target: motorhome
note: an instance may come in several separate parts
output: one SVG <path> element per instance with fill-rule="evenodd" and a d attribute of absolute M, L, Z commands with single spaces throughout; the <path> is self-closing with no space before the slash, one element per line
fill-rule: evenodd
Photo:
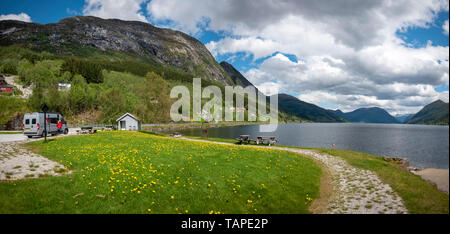
<path fill-rule="evenodd" d="M 46 117 L 43 112 L 35 112 L 33 113 L 28 113 L 24 115 L 23 123 L 22 128 L 23 126 L 23 134 L 31 138 L 34 136 L 38 136 L 42 137 L 46 135 L 57 135 L 62 133 L 64 134 L 68 134 L 68 129 L 67 124 L 63 117 L 60 113 L 46 113 Z M 58 131 L 57 125 L 60 120 L 62 124 L 62 127 L 60 131 Z M 45 117 L 47 120 L 45 122 Z M 46 129 L 46 131 L 43 130 Z"/>

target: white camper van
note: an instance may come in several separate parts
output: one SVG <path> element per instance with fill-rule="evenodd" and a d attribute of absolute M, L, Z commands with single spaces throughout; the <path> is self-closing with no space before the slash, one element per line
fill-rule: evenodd
<path fill-rule="evenodd" d="M 40 136 L 42 137 L 46 135 L 56 135 L 61 133 L 68 134 L 68 129 L 67 124 L 63 117 L 60 113 L 46 113 L 47 122 L 45 126 L 44 112 L 35 112 L 33 113 L 28 113 L 24 115 L 23 124 L 23 134 L 31 138 L 34 136 Z M 57 124 L 60 120 L 62 124 L 61 132 L 58 132 Z M 46 133 L 43 131 L 46 126 Z"/>

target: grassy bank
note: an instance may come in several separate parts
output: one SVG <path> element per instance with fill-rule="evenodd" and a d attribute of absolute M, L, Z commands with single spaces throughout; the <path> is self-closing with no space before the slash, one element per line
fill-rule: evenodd
<path fill-rule="evenodd" d="M 275 150 L 242 148 L 237 146 L 192 142 L 167 138 L 149 134 L 125 132 L 105 132 L 93 135 L 69 137 L 54 139 L 45 144 L 41 141 L 28 143 L 29 147 L 42 155 L 65 165 L 73 173 L 58 177 L 48 177 L 20 181 L 0 182 L 0 213 L 203 213 L 309 213 L 308 208 L 319 193 L 321 170 L 312 160 L 293 153 Z"/>

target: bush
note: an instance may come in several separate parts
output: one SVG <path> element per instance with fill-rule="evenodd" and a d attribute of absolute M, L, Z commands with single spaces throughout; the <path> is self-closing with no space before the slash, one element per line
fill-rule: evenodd
<path fill-rule="evenodd" d="M 17 59 L 13 59 L 7 58 L 9 59 L 5 59 L 0 62 L 0 71 L 1 73 L 12 74 L 17 75 L 17 71 L 18 61 Z"/>

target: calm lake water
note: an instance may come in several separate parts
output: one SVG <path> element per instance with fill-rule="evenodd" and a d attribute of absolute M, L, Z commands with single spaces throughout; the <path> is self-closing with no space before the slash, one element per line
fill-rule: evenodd
<path fill-rule="evenodd" d="M 317 148 L 332 148 L 333 143 L 337 149 L 346 149 L 383 156 L 408 158 L 413 166 L 421 168 L 432 168 L 449 169 L 449 126 L 443 126 L 408 125 L 400 124 L 365 124 L 353 123 L 349 124 L 339 123 L 306 123 L 302 124 L 294 123 L 288 124 L 279 124 L 276 132 L 270 133 L 260 133 L 258 125 L 233 127 L 211 128 L 208 131 L 208 137 L 234 139 L 241 135 L 251 135 L 253 140 L 258 136 L 276 136 L 279 140 L 279 144 L 284 145 Z M 180 132 L 185 135 L 196 136 L 201 136 L 201 129 L 188 129 Z"/>

